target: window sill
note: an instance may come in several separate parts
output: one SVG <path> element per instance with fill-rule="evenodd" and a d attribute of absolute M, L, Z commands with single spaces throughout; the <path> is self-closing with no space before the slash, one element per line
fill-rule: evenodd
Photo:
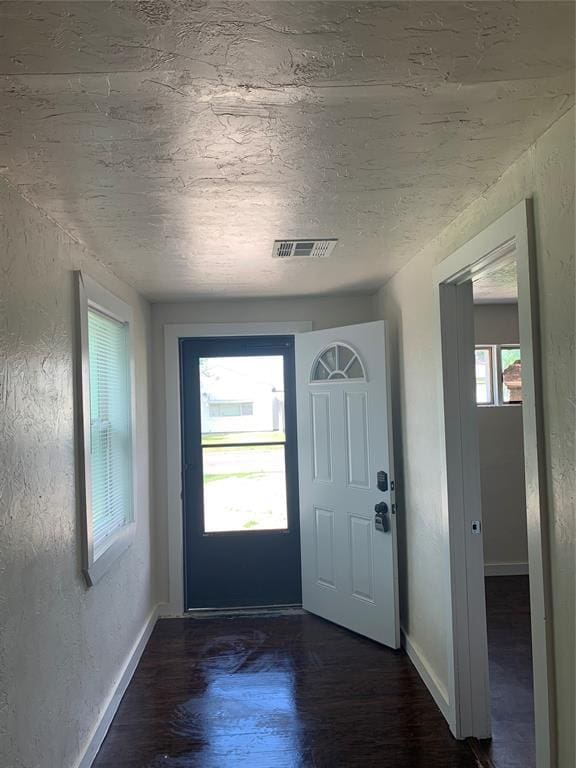
<path fill-rule="evenodd" d="M 133 522 L 125 526 L 114 535 L 110 544 L 99 556 L 96 560 L 90 559 L 91 561 L 87 568 L 82 569 L 89 588 L 97 584 L 114 563 L 132 544 L 134 540 L 135 530 L 135 523 Z"/>

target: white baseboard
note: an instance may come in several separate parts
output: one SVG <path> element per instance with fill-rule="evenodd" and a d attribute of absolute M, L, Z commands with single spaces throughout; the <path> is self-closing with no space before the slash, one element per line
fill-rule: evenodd
<path fill-rule="evenodd" d="M 178 610 L 175 606 L 170 603 L 166 602 L 158 603 L 157 609 L 159 618 L 181 618 L 185 616 L 182 610 Z"/>
<path fill-rule="evenodd" d="M 96 725 L 81 756 L 77 762 L 74 768 L 90 768 L 95 757 L 102 744 L 122 698 L 128 686 L 156 623 L 158 615 L 157 605 L 152 611 L 138 637 L 120 673 L 119 677 Z"/>
<path fill-rule="evenodd" d="M 503 576 L 528 575 L 529 571 L 529 567 L 527 562 L 501 562 L 499 563 L 485 563 L 484 570 L 486 576 Z"/>
<path fill-rule="evenodd" d="M 446 720 L 450 725 L 451 721 L 451 712 L 448 693 L 446 689 L 439 679 L 426 658 L 420 647 L 410 639 L 410 638 L 403 629 L 401 631 L 402 645 L 405 649 L 407 654 Z"/>

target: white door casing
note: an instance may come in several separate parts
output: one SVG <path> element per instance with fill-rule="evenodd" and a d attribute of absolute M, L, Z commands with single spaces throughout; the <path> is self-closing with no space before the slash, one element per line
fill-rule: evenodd
<path fill-rule="evenodd" d="M 386 329 L 383 321 L 299 334 L 295 336 L 303 606 L 307 610 L 393 648 L 400 646 L 397 563 L 397 547 L 393 457 L 389 394 Z M 377 530 L 375 523 L 375 505 L 385 502 L 388 511 L 383 516 L 387 530 Z M 383 470 L 387 477 L 387 491 L 377 488 L 377 474 Z"/>
<path fill-rule="evenodd" d="M 523 200 L 438 264 L 434 270 L 439 386 L 439 422 L 441 426 L 440 459 L 440 480 L 444 526 L 448 534 L 446 556 L 450 598 L 448 618 L 448 721 L 456 738 L 482 738 L 487 735 L 487 715 L 490 711 L 490 691 L 485 679 L 488 666 L 485 617 L 478 607 L 484 601 L 484 572 L 477 565 L 480 555 L 478 537 L 472 532 L 470 524 L 481 501 L 476 482 L 463 493 L 466 473 L 461 463 L 473 461 L 463 436 L 474 426 L 475 413 L 461 412 L 460 391 L 451 389 L 459 380 L 451 373 L 458 368 L 458 336 L 455 330 L 461 326 L 457 302 L 450 299 L 451 290 L 467 281 L 478 279 L 512 257 L 516 262 L 518 281 L 518 304 L 523 387 L 522 405 L 528 534 L 531 627 L 535 710 L 536 762 L 538 768 L 557 766 L 557 740 L 555 712 L 554 647 L 551 614 L 552 607 L 544 425 L 542 396 L 540 338 L 538 319 L 538 285 L 532 200 Z"/>

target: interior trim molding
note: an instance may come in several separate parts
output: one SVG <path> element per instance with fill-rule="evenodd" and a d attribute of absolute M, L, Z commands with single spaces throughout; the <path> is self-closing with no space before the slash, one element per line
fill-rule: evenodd
<path fill-rule="evenodd" d="M 134 644 L 117 679 L 107 700 L 101 710 L 95 726 L 83 751 L 74 768 L 90 768 L 104 740 L 124 694 L 131 680 L 158 618 L 158 606 L 155 606 L 147 619 Z"/>
<path fill-rule="evenodd" d="M 528 562 L 495 562 L 493 563 L 485 563 L 484 570 L 485 576 L 504 576 L 529 575 L 529 567 Z"/>
<path fill-rule="evenodd" d="M 176 616 L 184 614 L 184 552 L 183 529 L 181 435 L 180 378 L 180 339 L 218 336 L 289 335 L 312 330 L 312 321 L 289 321 L 291 322 L 244 323 L 164 324 L 164 358 L 166 437 L 165 454 L 158 460 L 165 461 L 166 489 L 160 491 L 164 496 L 168 518 L 168 601 L 162 608 L 162 616 Z"/>
<path fill-rule="evenodd" d="M 447 533 L 445 557 L 449 594 L 448 634 L 448 688 L 451 704 L 450 727 L 457 738 L 488 738 L 491 733 L 488 648 L 485 609 L 485 568 L 482 536 L 475 535 L 474 522 L 482 519 L 478 461 L 476 411 L 466 393 L 472 392 L 473 369 L 466 352 L 474 343 L 472 308 L 472 280 L 477 279 L 500 258 L 509 259 L 512 243 L 517 265 L 519 330 L 522 353 L 524 454 L 534 689 L 536 761 L 539 768 L 553 768 L 557 763 L 557 742 L 553 628 L 550 618 L 552 607 L 546 450 L 538 310 L 538 286 L 532 199 L 525 199 L 436 265 L 433 271 L 438 392 L 442 393 L 438 403 L 440 431 L 440 481 L 444 529 Z"/>
<path fill-rule="evenodd" d="M 446 720 L 449 721 L 450 709 L 450 705 L 448 691 L 439 679 L 419 645 L 413 641 L 403 628 L 401 630 L 401 643 L 407 654 Z"/>

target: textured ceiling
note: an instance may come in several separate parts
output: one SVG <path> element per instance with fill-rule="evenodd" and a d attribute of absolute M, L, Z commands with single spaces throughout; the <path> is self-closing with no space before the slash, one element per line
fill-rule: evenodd
<path fill-rule="evenodd" d="M 0 2 L 0 174 L 131 284 L 153 300 L 221 296 L 300 295 L 376 289 L 496 179 L 574 100 L 574 5 L 570 2 L 444 2 L 167 2 Z M 337 237 L 340 241 L 331 259 L 284 262 L 270 259 L 274 238 Z"/>
<path fill-rule="evenodd" d="M 515 259 L 511 259 L 501 266 L 473 283 L 474 303 L 516 303 L 518 299 L 517 274 L 517 265 Z"/>

